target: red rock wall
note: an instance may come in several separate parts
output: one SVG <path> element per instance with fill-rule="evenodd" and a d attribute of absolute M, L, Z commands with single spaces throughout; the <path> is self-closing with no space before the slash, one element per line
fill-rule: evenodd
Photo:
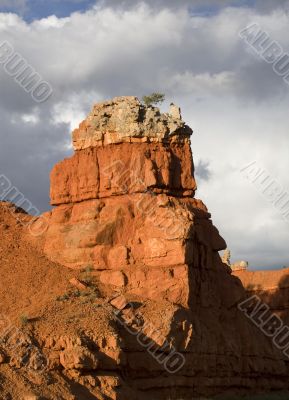
<path fill-rule="evenodd" d="M 187 139 L 153 143 L 120 143 L 94 147 L 76 151 L 74 156 L 56 165 L 51 174 L 51 203 L 58 206 L 50 214 L 50 225 L 46 236 L 45 251 L 50 258 L 72 268 L 92 267 L 102 283 L 110 283 L 130 293 L 142 295 L 148 298 L 156 298 L 160 296 L 170 301 L 188 306 L 189 300 L 188 263 L 205 263 L 212 253 L 225 247 L 225 243 L 211 223 L 210 216 L 202 202 L 193 199 L 196 187 L 190 141 Z M 205 243 L 198 248 L 194 244 L 195 239 Z"/>
<path fill-rule="evenodd" d="M 141 294 L 149 298 L 156 298 L 160 296 L 174 302 L 187 306 L 189 299 L 188 265 L 193 264 L 200 267 L 211 265 L 213 254 L 227 246 L 212 223 L 202 203 L 190 198 L 174 198 L 162 194 L 156 195 L 149 193 L 138 193 L 140 194 L 118 196 L 102 199 L 85 201 L 73 204 L 62 205 L 53 210 L 50 217 L 50 225 L 46 238 L 45 250 L 50 258 L 72 268 L 83 268 L 87 266 L 92 266 L 98 275 L 101 282 L 114 284 L 118 287 L 126 288 L 126 291 Z"/>
<path fill-rule="evenodd" d="M 249 295 L 256 295 L 264 302 L 269 305 L 271 311 L 281 317 L 284 323 L 289 324 L 289 268 L 285 268 L 280 270 L 264 271 L 240 271 L 234 272 L 234 275 L 240 279 L 244 287 Z"/>
<path fill-rule="evenodd" d="M 124 194 L 142 192 L 150 188 L 156 188 L 165 193 L 181 196 L 186 195 L 193 196 L 196 188 L 196 184 L 193 176 L 194 170 L 189 141 L 184 144 L 174 143 L 170 145 L 161 143 L 127 143 L 113 144 L 102 147 L 100 146 L 77 151 L 73 157 L 65 160 L 56 165 L 51 174 L 51 205 L 57 205 L 78 202 L 91 199 L 101 198 Z"/>

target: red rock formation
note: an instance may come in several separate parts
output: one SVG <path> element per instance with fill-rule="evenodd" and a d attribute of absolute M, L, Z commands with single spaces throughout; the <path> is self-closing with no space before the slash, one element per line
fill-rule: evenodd
<path fill-rule="evenodd" d="M 196 186 L 192 173 L 193 167 L 189 140 L 185 143 L 125 143 L 102 146 L 77 151 L 71 159 L 67 159 L 55 166 L 51 175 L 51 205 L 57 205 L 78 202 L 91 199 L 106 198 L 112 196 L 127 194 L 142 193 L 149 189 L 153 189 L 158 193 L 170 194 L 176 196 L 193 196 Z"/>
<path fill-rule="evenodd" d="M 110 102 L 96 105 L 91 116 L 74 133 L 75 155 L 55 166 L 51 174 L 51 204 L 57 206 L 52 212 L 44 249 L 50 258 L 73 268 L 81 268 L 88 265 L 93 266 L 101 282 L 111 284 L 128 292 L 156 299 L 161 295 L 164 299 L 187 306 L 189 302 L 189 264 L 205 263 L 219 250 L 225 248 L 225 243 L 210 221 L 210 216 L 202 202 L 193 198 L 196 188 L 193 174 L 194 170 L 189 137 L 192 131 L 180 120 L 175 120 L 169 114 L 160 114 L 156 108 L 142 106 L 136 98 L 117 98 Z M 95 147 L 88 147 L 88 142 Z M 94 140 L 102 137 L 101 141 Z"/>
<path fill-rule="evenodd" d="M 240 279 L 249 296 L 257 295 L 265 304 L 269 305 L 271 312 L 281 317 L 284 324 L 289 324 L 289 268 L 285 268 L 280 270 L 249 271 L 233 271 L 233 274 Z"/>
<path fill-rule="evenodd" d="M 51 203 L 56 207 L 48 214 L 49 226 L 45 236 L 45 252 L 49 258 L 77 270 L 90 266 L 98 285 L 109 289 L 114 294 L 109 300 L 109 305 L 116 304 L 118 320 L 113 333 L 118 339 L 111 350 L 98 344 L 107 357 L 115 363 L 109 364 L 112 376 L 117 378 L 111 391 L 111 398 L 150 399 L 158 400 L 196 397 L 232 391 L 254 392 L 287 388 L 288 360 L 275 348 L 270 340 L 237 309 L 238 303 L 245 298 L 245 292 L 239 279 L 231 275 L 231 269 L 222 262 L 218 252 L 227 247 L 213 223 L 203 202 L 194 198 L 196 188 L 189 138 L 192 132 L 177 115 L 161 114 L 157 108 L 144 106 L 135 98 L 117 98 L 97 105 L 88 117 L 73 134 L 74 156 L 56 166 L 51 173 Z M 101 375 L 98 359 L 79 343 L 61 355 L 61 364 L 66 369 L 77 370 L 78 382 L 82 382 L 79 369 L 92 368 L 91 376 Z M 159 358 L 169 356 L 172 349 L 185 362 L 172 372 Z M 128 308 L 110 301 L 120 297 L 136 305 Z M 145 340 L 156 346 L 157 360 L 148 349 Z M 91 332 L 92 341 L 99 341 Z M 120 384 L 119 375 L 125 376 Z M 146 336 L 141 341 L 138 334 Z M 106 336 L 105 343 L 111 340 Z"/>

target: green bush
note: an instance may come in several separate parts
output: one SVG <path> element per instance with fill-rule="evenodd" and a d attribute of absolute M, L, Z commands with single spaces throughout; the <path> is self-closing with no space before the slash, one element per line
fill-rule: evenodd
<path fill-rule="evenodd" d="M 146 96 L 143 96 L 142 100 L 145 105 L 148 106 L 160 104 L 165 100 L 165 94 L 160 93 L 156 92 L 155 92 L 150 95 Z"/>
<path fill-rule="evenodd" d="M 24 314 L 20 316 L 20 319 L 21 325 L 27 325 L 27 324 L 29 321 L 29 319 L 27 315 Z"/>

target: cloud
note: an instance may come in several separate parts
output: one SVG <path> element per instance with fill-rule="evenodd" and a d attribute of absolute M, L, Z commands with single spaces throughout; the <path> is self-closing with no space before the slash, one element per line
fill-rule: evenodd
<path fill-rule="evenodd" d="M 287 0 L 269 0 L 220 0 L 184 0 L 180 1 L 170 0 L 136 0 L 133 2 L 130 0 L 99 0 L 98 3 L 104 6 L 117 8 L 128 9 L 135 7 L 138 4 L 144 3 L 155 9 L 168 8 L 174 10 L 188 8 L 192 13 L 196 12 L 209 15 L 219 11 L 226 7 L 245 7 L 255 9 L 258 13 L 265 14 L 269 14 L 278 9 L 287 10 L 289 9 L 289 1 Z"/>
<path fill-rule="evenodd" d="M 198 182 L 201 181 L 208 181 L 211 177 L 212 173 L 210 169 L 209 162 L 207 161 L 200 160 L 196 166 L 195 167 L 195 173 Z"/>
<path fill-rule="evenodd" d="M 266 13 L 270 13 L 278 8 L 287 11 L 289 7 L 289 3 L 288 0 L 280 0 L 277 2 L 274 0 L 256 0 L 256 9 L 261 12 Z"/>
<path fill-rule="evenodd" d="M 0 174 L 5 175 L 18 190 L 41 211 L 48 210 L 49 182 L 49 173 L 55 163 L 72 153 L 68 146 L 69 141 L 68 128 L 64 123 L 57 126 L 52 126 L 50 122 L 49 117 L 46 113 L 39 110 L 34 110 L 34 114 L 29 115 L 11 111 L 11 113 L 2 110 L 0 114 L 1 120 L 1 140 L 0 157 L 1 163 Z"/>
<path fill-rule="evenodd" d="M 152 7 L 145 4 L 124 8 L 102 6 L 61 18 L 55 16 L 28 23 L 15 14 L 0 14 L 1 41 L 8 40 L 27 61 L 53 87 L 53 94 L 46 103 L 38 104 L 8 75 L 0 63 L 0 113 L 1 127 L 0 170 L 41 210 L 48 209 L 49 171 L 56 162 L 71 154 L 70 132 L 90 110 L 94 102 L 120 95 L 142 95 L 157 91 L 166 93 L 165 111 L 171 101 L 182 106 L 184 119 L 193 127 L 192 147 L 197 173 L 201 183 L 197 195 L 207 203 L 215 222 L 231 248 L 233 259 L 247 259 L 253 265 L 287 264 L 289 230 L 276 209 L 252 186 L 242 180 L 239 170 L 247 162 L 257 159 L 289 190 L 288 171 L 288 87 L 274 71 L 239 38 L 238 31 L 255 21 L 287 50 L 289 45 L 288 30 L 288 18 L 282 10 L 273 7 L 274 2 L 268 2 L 266 7 L 220 7 L 218 12 L 209 15 L 190 12 L 187 7 L 191 2 L 167 2 Z M 203 6 L 205 2 L 194 2 L 195 6 Z"/>

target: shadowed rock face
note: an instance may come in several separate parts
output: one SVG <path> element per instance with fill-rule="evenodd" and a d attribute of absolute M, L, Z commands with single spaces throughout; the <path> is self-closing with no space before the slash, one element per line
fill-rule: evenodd
<path fill-rule="evenodd" d="M 284 268 L 280 270 L 251 271 L 245 270 L 233 271 L 233 274 L 240 279 L 249 296 L 256 295 L 266 304 L 270 307 L 270 312 L 273 313 L 281 318 L 284 324 L 289 325 L 289 268 Z"/>
<path fill-rule="evenodd" d="M 118 309 L 119 325 L 107 312 L 105 322 L 114 329 L 114 334 L 118 339 L 113 352 L 106 347 L 102 350 L 111 362 L 108 369 L 117 382 L 109 386 L 109 398 L 118 399 L 146 400 L 189 399 L 229 392 L 255 393 L 263 390 L 288 388 L 288 361 L 271 342 L 236 306 L 247 296 L 240 280 L 232 275 L 229 266 L 222 262 L 218 252 L 226 247 L 226 243 L 214 226 L 206 206 L 194 197 L 196 188 L 190 138 L 192 130 L 186 126 L 177 107 L 171 107 L 170 114 L 161 114 L 157 108 L 143 106 L 135 97 L 123 97 L 95 105 L 92 112 L 73 134 L 75 155 L 55 166 L 51 174 L 51 204 L 56 207 L 44 216 L 48 221 L 48 228 L 43 237 L 44 251 L 51 260 L 78 271 L 89 266 L 98 287 L 108 293 Z M 83 374 L 78 368 L 92 368 L 86 374 L 100 378 L 105 368 L 92 353 L 79 344 L 61 356 L 62 367 L 78 373 L 71 374 L 77 382 L 83 382 Z M 185 363 L 172 373 L 159 358 L 165 358 L 170 354 L 172 348 Z M 158 360 L 148 351 L 148 347 L 135 337 L 142 330 L 146 343 L 153 344 Z M 88 334 L 96 341 L 95 329 L 101 327 L 97 324 Z M 125 299 L 136 306 L 125 309 Z M 106 299 L 99 302 L 104 307 Z"/>

